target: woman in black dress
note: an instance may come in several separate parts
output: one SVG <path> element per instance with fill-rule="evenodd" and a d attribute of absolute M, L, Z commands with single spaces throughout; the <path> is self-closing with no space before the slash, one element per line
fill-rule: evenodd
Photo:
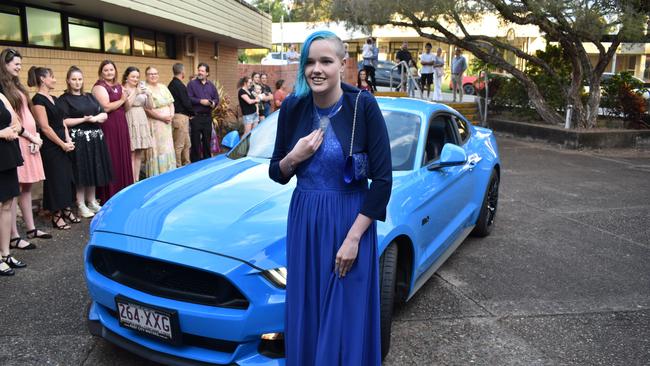
<path fill-rule="evenodd" d="M 15 197 L 19 196 L 20 192 L 19 187 L 17 171 L 17 166 L 24 164 L 17 141 L 21 127 L 14 112 L 9 102 L 1 92 L 0 95 L 0 155 L 3 159 L 0 159 L 0 270 L 0 276 L 9 276 L 14 274 L 14 268 L 21 268 L 27 265 L 11 256 L 10 251 L 10 238 L 12 222 L 12 212 L 11 208 Z"/>
<path fill-rule="evenodd" d="M 46 178 L 43 189 L 43 207 L 52 213 L 52 226 L 61 230 L 71 229 L 65 219 L 72 223 L 77 223 L 81 221 L 72 213 L 71 208 L 74 198 L 74 187 L 72 167 L 72 162 L 68 153 L 74 150 L 74 145 L 63 122 L 63 113 L 60 108 L 56 106 L 56 97 L 50 95 L 50 91 L 54 88 L 56 80 L 51 69 L 39 67 L 31 67 L 28 73 L 28 86 L 38 86 L 38 93 L 32 98 L 34 114 L 38 125 L 44 136 L 44 142 L 41 151 L 44 169 Z"/>
<path fill-rule="evenodd" d="M 100 126 L 107 119 L 107 115 L 93 95 L 83 91 L 83 73 L 77 66 L 71 66 L 66 76 L 67 89 L 58 99 L 55 105 L 63 111 L 64 124 L 68 129 L 75 148 L 72 153 L 73 175 L 76 187 L 76 202 L 78 209 L 78 215 L 86 218 L 94 216 L 101 208 L 96 198 L 96 186 L 106 186 L 112 179 L 111 161 L 107 146 L 104 140 L 104 135 Z"/>

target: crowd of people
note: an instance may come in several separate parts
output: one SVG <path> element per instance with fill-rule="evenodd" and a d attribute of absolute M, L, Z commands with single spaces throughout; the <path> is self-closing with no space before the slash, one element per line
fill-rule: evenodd
<path fill-rule="evenodd" d="M 284 79 L 279 79 L 275 85 L 277 91 L 273 92 L 268 84 L 268 75 L 264 73 L 253 72 L 250 77 L 246 76 L 242 77 L 237 84 L 238 92 L 238 100 L 242 116 L 244 127 L 244 134 L 249 132 L 274 111 L 280 108 L 288 93 L 285 88 Z"/>
<path fill-rule="evenodd" d="M 404 42 L 396 54 L 395 60 L 399 65 L 401 80 L 399 88 L 406 91 L 408 96 L 416 97 L 416 83 L 420 88 L 419 98 L 442 102 L 442 81 L 445 75 L 445 59 L 442 54 L 442 49 L 438 46 L 436 53 L 432 53 L 432 44 L 427 42 L 423 51 L 419 56 L 420 69 L 418 69 L 418 60 L 414 59 L 408 48 L 408 43 Z M 375 44 L 375 39 L 371 37 L 366 42 L 362 48 L 362 68 L 359 69 L 357 77 L 357 87 L 371 92 L 377 91 L 374 77 L 375 70 L 377 63 L 377 56 L 378 50 Z M 459 101 L 463 101 L 463 76 L 468 66 L 461 49 L 457 48 L 450 66 L 452 90 L 452 101 L 456 101 L 458 95 Z M 433 84 L 433 96 L 430 95 Z"/>
<path fill-rule="evenodd" d="M 0 275 L 14 275 L 15 269 L 26 267 L 25 263 L 13 256 L 11 251 L 36 249 L 33 239 L 50 239 L 53 235 L 36 227 L 32 207 L 32 185 L 43 181 L 43 208 L 51 214 L 51 224 L 54 229 L 65 230 L 98 212 L 102 204 L 122 189 L 142 178 L 151 177 L 190 163 L 211 157 L 212 110 L 220 103 L 216 86 L 209 79 L 209 65 L 199 63 L 196 77 L 185 86 L 185 67 L 179 63 L 172 66 L 174 77 L 168 87 L 159 80 L 159 70 L 149 65 L 143 75 L 136 66 L 128 66 L 120 76 L 116 63 L 109 60 L 102 61 L 98 69 L 98 78 L 88 93 L 84 87 L 84 70 L 72 65 L 65 76 L 66 90 L 58 97 L 51 94 L 58 82 L 51 68 L 33 66 L 28 71 L 27 85 L 36 89 L 32 99 L 19 74 L 22 68 L 22 55 L 14 49 L 5 49 L 0 54 L 0 152 L 4 158 L 0 160 Z M 281 104 L 266 85 L 266 76 L 254 75 L 257 84 L 264 86 L 255 97 L 262 117 Z M 17 226 L 18 208 L 21 212 L 26 235 L 21 236 Z"/>

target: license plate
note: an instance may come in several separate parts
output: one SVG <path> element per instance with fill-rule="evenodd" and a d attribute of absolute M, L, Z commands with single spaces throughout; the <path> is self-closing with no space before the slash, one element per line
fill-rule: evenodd
<path fill-rule="evenodd" d="M 166 309 L 141 303 L 137 301 L 120 296 L 116 296 L 115 300 L 117 308 L 117 313 L 120 326 L 157 338 L 164 341 L 176 344 L 180 343 L 180 331 L 177 312 L 173 310 Z"/>

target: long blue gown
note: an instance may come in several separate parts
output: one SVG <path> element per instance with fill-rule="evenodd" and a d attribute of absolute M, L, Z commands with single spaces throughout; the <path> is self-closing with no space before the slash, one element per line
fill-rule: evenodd
<path fill-rule="evenodd" d="M 313 365 L 332 366 L 340 365 L 350 366 L 381 365 L 378 264 L 376 228 L 374 221 L 360 240 L 358 256 L 348 274 L 343 279 L 336 276 L 334 272 L 336 254 L 361 209 L 368 190 L 367 180 L 346 185 L 343 179 L 345 156 L 331 125 L 326 131 L 323 142 L 318 151 L 308 160 L 299 166 L 297 172 L 297 186 L 293 194 L 289 210 L 287 244 L 287 262 L 288 274 L 286 296 L 286 323 L 285 331 L 286 365 L 291 366 L 309 366 Z M 318 127 L 318 122 L 314 119 L 314 129 Z"/>

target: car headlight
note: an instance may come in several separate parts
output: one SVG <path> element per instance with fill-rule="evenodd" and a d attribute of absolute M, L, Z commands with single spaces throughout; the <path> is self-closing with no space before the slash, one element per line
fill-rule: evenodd
<path fill-rule="evenodd" d="M 286 288 L 287 270 L 284 266 L 279 268 L 262 271 L 262 275 L 266 278 L 273 284 L 277 287 L 284 289 Z"/>

